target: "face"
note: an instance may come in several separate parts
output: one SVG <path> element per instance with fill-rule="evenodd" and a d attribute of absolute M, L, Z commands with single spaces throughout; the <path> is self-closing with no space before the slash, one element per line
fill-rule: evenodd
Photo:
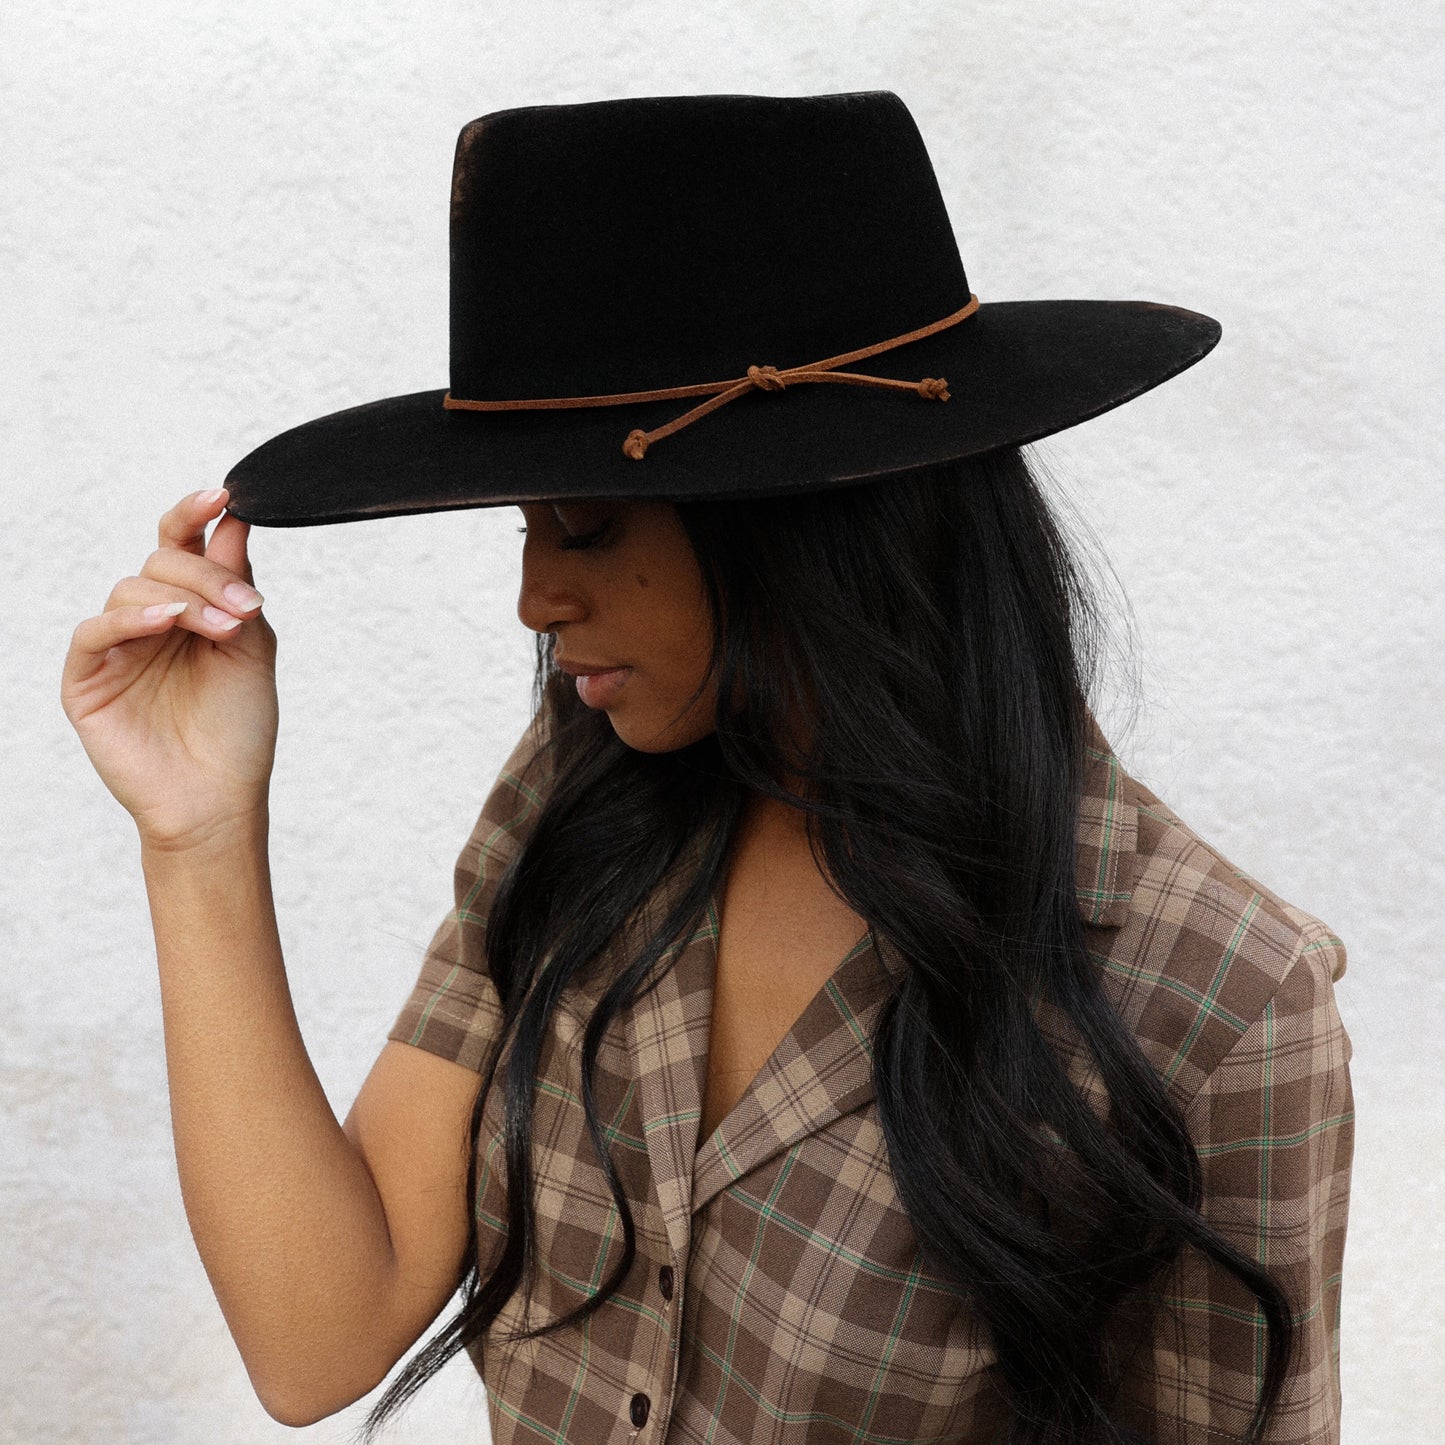
<path fill-rule="evenodd" d="M 688 702 L 707 674 L 713 632 L 702 575 L 676 509 L 667 502 L 580 500 L 521 505 L 526 534 L 518 616 L 534 632 L 555 634 L 554 658 L 560 669 L 576 676 L 577 690 L 584 704 L 605 711 L 617 735 L 629 746 L 642 752 L 664 752 L 684 747 L 714 731 L 715 687 L 710 683 L 693 703 Z"/>

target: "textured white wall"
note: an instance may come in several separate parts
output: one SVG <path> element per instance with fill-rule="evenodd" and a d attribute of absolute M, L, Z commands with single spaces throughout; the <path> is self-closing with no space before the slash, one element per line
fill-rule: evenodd
<path fill-rule="evenodd" d="M 348 404 L 446 382 L 446 201 L 454 133 L 468 118 L 503 106 L 643 94 L 897 89 L 912 106 L 935 158 L 973 287 L 986 299 L 1070 295 L 1171 300 L 1220 317 L 1224 342 L 1196 371 L 1040 449 L 1099 530 L 1137 613 L 1146 702 L 1125 757 L 1237 863 L 1331 923 L 1351 947 L 1340 1003 L 1356 1048 L 1359 1139 L 1343 1314 L 1347 1443 L 1435 1441 L 1442 1416 L 1441 1074 L 1442 798 L 1442 544 L 1438 244 L 1442 228 L 1439 8 L 1399 0 L 1057 0 L 886 5 L 855 0 L 654 0 L 419 7 L 400 1 L 58 0 L 7 9 L 0 46 L 0 317 L 5 863 L 0 875 L 0 1319 L 0 1440 L 24 1442 L 260 1442 L 287 1437 L 256 1405 L 190 1246 L 172 1167 L 153 958 L 131 827 L 90 772 L 55 700 L 68 632 L 151 547 L 155 515 L 278 429 Z M 514 513 L 494 511 L 255 537 L 256 572 L 281 642 L 283 734 L 275 781 L 274 858 L 284 936 L 301 1020 L 333 1103 L 345 1110 L 411 981 L 480 797 L 524 718 L 530 646 L 511 610 L 518 558 Z M 484 1403 L 465 1366 L 443 1376 L 392 1439 L 485 1440 Z M 312 1429 L 314 1441 L 346 1441 L 359 1410 Z"/>

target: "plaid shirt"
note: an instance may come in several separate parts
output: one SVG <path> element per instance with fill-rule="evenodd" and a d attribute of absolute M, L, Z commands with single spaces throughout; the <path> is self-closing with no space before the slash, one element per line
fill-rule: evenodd
<path fill-rule="evenodd" d="M 989 1338 L 973 1312 L 927 1271 L 892 1180 L 871 1081 L 870 1035 L 898 964 L 869 935 L 842 960 L 713 1136 L 698 1146 L 720 901 L 716 898 L 658 986 L 610 1026 L 599 1055 L 596 1102 L 637 1226 L 637 1257 L 618 1294 L 578 1327 L 517 1345 L 501 1337 L 522 1320 L 515 1297 L 473 1357 L 485 1381 L 495 1445 L 666 1441 L 670 1445 L 993 1443 L 1009 1420 Z M 1353 1133 L 1349 1045 L 1331 990 L 1346 965 L 1342 944 L 1321 924 L 1234 869 L 1131 777 L 1097 734 L 1081 814 L 1077 896 L 1104 989 L 1184 1113 L 1203 1165 L 1208 1222 L 1281 1278 L 1294 1303 L 1300 1343 L 1269 1442 L 1339 1440 L 1338 1316 Z M 1250 1294 L 1188 1250 L 1163 1284 L 1166 1305 L 1148 1328 L 1122 1388 L 1126 1420 L 1155 1442 L 1213 1445 L 1243 1433 L 1259 1387 L 1265 1334 Z M 586 1132 L 579 1093 L 581 1033 L 598 993 L 568 991 L 553 1018 L 541 1060 L 533 1126 L 539 1270 L 533 1323 L 564 1313 L 591 1294 L 621 1254 L 621 1226 Z M 485 973 L 484 928 L 497 880 L 520 846 L 539 804 L 528 732 L 500 775 L 456 868 L 456 908 L 435 936 L 416 987 L 389 1036 L 477 1069 L 501 1019 L 496 993 Z M 485 1108 L 477 1209 L 481 1261 L 494 1258 L 505 1227 L 505 1163 L 497 1088 Z M 1088 1057 L 1046 1011 L 1040 1023 L 1097 1109 L 1105 1099 Z M 642 909 L 644 928 L 658 922 L 690 856 Z"/>

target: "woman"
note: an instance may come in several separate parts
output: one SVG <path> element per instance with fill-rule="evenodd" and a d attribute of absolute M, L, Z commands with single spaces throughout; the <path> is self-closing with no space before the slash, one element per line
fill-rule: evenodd
<path fill-rule="evenodd" d="M 1144 1441 L 1337 1439 L 1338 1305 L 1351 1141 L 1348 1044 L 1332 1000 L 1344 950 L 1324 926 L 1239 874 L 1121 769 L 1086 709 L 1093 614 L 1019 445 L 1127 400 L 1202 357 L 1218 333 L 1207 317 L 1142 303 L 991 303 L 970 297 L 923 146 L 896 97 L 711 97 L 502 112 L 462 132 L 452 199 L 452 389 L 358 407 L 280 436 L 162 520 L 159 549 L 74 636 L 65 705 L 100 773 L 139 824 L 160 964 L 178 1168 L 196 1241 L 259 1396 L 276 1418 L 304 1424 L 373 1389 L 464 1284 L 463 1306 L 382 1398 L 375 1422 L 463 1346 L 486 1378 L 495 1440 Z M 456 869 L 456 907 L 344 1125 L 329 1112 L 291 1012 L 266 875 L 266 793 L 276 722 L 271 636 L 246 562 L 246 523 L 297 524 L 502 502 L 519 504 L 527 527 L 519 617 L 539 636 L 538 713 L 498 780 Z"/>

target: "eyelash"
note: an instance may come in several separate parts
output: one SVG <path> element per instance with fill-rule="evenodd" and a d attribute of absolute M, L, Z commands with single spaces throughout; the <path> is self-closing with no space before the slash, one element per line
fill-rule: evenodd
<path fill-rule="evenodd" d="M 586 550 L 598 544 L 608 530 L 610 523 L 604 522 L 601 526 L 587 533 L 573 535 L 565 534 L 557 543 L 558 550 Z M 528 532 L 526 526 L 519 526 L 517 532 L 524 535 Z"/>

